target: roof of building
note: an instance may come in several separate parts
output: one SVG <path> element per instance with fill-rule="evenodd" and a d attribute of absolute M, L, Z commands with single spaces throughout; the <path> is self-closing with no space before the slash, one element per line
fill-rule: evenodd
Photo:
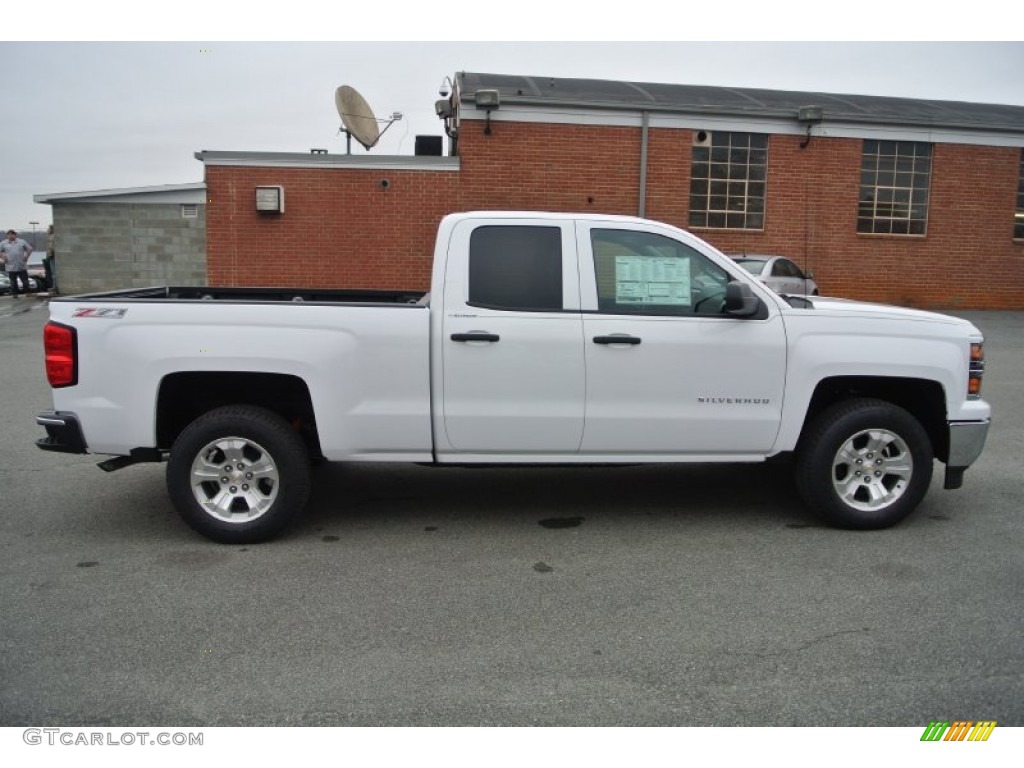
<path fill-rule="evenodd" d="M 204 202 L 206 186 L 202 181 L 196 183 L 96 190 L 75 192 L 39 194 L 33 196 L 33 201 L 37 203 L 51 204 L 57 202 L 65 203 L 82 202 L 109 202 L 130 203 L 137 202 L 164 203 L 197 203 Z"/>
<path fill-rule="evenodd" d="M 786 118 L 795 120 L 800 107 L 815 106 L 823 108 L 823 120 L 855 124 L 977 130 L 1017 133 L 1024 132 L 1024 106 L 872 96 L 708 86 L 460 72 L 457 76 L 462 101 L 473 105 L 477 90 L 497 90 L 502 104 L 547 107 L 571 107 L 581 109 L 623 110 L 770 119 Z"/>
<path fill-rule="evenodd" d="M 459 170 L 459 161 L 457 157 L 436 156 L 384 155 L 369 154 L 363 155 L 285 152 L 231 151 L 202 150 L 194 153 L 194 157 L 206 165 L 308 168 L 338 168 L 392 170 L 437 170 L 446 171 Z"/>

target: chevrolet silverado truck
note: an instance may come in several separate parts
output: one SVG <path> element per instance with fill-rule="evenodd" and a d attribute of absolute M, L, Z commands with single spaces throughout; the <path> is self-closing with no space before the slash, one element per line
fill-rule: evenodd
<path fill-rule="evenodd" d="M 182 287 L 146 288 L 53 299 L 44 333 L 45 363 L 54 409 L 36 416 L 47 435 L 36 442 L 43 450 L 110 455 L 99 466 L 109 471 L 142 461 L 165 461 L 168 496 L 186 523 L 211 539 L 230 544 L 263 540 L 278 534 L 307 504 L 313 461 L 430 463 L 435 465 L 755 462 L 792 452 L 798 489 L 807 506 L 834 526 L 862 529 L 890 527 L 914 510 L 929 489 L 935 458 L 945 464 L 945 488 L 956 488 L 982 451 L 990 422 L 990 406 L 980 397 L 984 363 L 982 333 L 964 319 L 916 310 L 826 298 L 777 295 L 709 244 L 675 226 L 627 216 L 520 212 L 473 212 L 448 215 L 438 226 L 430 292 Z"/>

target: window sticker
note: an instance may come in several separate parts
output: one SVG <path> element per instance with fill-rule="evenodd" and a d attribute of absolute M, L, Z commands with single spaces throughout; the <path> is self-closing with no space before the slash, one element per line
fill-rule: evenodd
<path fill-rule="evenodd" d="M 658 257 L 627 255 L 619 255 L 615 257 L 616 280 L 616 303 L 624 304 L 691 305 L 690 265 L 688 257 Z"/>

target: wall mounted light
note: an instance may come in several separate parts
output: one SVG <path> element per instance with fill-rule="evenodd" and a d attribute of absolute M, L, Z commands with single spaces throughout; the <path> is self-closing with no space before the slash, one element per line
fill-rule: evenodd
<path fill-rule="evenodd" d="M 500 107 L 500 95 L 498 90 L 494 89 L 483 89 L 475 92 L 474 98 L 477 109 L 486 109 L 486 121 L 484 135 L 491 135 L 491 112 Z"/>
<path fill-rule="evenodd" d="M 812 134 L 811 133 L 812 126 L 823 122 L 823 108 L 815 105 L 802 106 L 798 109 L 797 118 L 800 123 L 806 125 L 806 136 L 800 144 L 800 149 L 805 149 L 810 143 Z"/>

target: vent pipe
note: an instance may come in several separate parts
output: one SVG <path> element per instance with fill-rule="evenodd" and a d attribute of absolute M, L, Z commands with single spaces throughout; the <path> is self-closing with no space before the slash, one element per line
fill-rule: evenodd
<path fill-rule="evenodd" d="M 647 164 L 649 133 L 649 112 L 645 111 L 642 114 L 642 127 L 639 178 L 639 190 L 638 217 L 645 217 L 646 197 Z"/>

